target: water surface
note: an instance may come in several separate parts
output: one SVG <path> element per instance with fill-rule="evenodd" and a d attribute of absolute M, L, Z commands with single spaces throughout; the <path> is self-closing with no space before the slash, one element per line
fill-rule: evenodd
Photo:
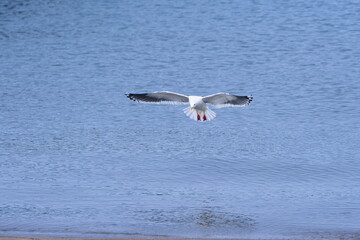
<path fill-rule="evenodd" d="M 0 234 L 112 235 L 204 237 L 240 237 L 357 238 L 360 231 L 360 114 L 360 44 L 360 4 L 356 1 L 178 1 L 0 1 Z M 212 122 L 198 123 L 186 117 L 182 112 L 183 106 L 152 105 L 130 102 L 123 94 L 127 92 L 144 92 L 166 90 L 194 95 L 205 95 L 220 92 L 254 96 L 254 101 L 246 108 L 213 109 L 218 115 Z"/>

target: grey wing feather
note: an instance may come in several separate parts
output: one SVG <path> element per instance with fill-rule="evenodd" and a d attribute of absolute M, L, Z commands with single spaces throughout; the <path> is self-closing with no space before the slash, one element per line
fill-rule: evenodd
<path fill-rule="evenodd" d="M 157 103 L 178 104 L 185 104 L 189 102 L 188 96 L 181 94 L 171 92 L 167 91 L 160 91 L 162 92 L 145 93 L 141 93 L 137 94 L 133 93 L 126 94 L 126 96 L 130 99 L 134 101 L 144 102 L 153 103 Z"/>
<path fill-rule="evenodd" d="M 226 107 L 243 106 L 247 105 L 248 104 L 252 101 L 253 97 L 251 96 L 241 96 L 233 95 L 226 93 L 219 93 L 211 95 L 204 97 L 203 98 L 203 102 L 211 104 L 218 108 Z"/>

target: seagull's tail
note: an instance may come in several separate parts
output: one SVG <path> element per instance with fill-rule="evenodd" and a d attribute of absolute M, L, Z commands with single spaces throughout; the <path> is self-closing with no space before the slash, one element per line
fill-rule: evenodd
<path fill-rule="evenodd" d="M 190 118 L 196 121 L 209 121 L 215 118 L 217 114 L 208 108 L 204 111 L 192 109 L 189 108 L 191 107 L 188 107 L 184 109 L 184 113 Z"/>

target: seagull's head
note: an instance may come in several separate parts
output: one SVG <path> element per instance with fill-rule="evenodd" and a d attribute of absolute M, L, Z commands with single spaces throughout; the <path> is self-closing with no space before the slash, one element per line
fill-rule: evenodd
<path fill-rule="evenodd" d="M 196 109 L 203 103 L 202 101 L 202 97 L 196 96 L 189 96 L 190 111 L 191 110 Z"/>

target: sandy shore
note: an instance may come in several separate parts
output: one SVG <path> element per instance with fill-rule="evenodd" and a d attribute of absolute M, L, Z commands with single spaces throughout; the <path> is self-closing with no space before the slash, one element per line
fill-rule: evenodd
<path fill-rule="evenodd" d="M 164 238 L 150 238 L 152 237 L 146 238 L 137 238 L 117 237 L 62 237 L 42 236 L 0 236 L 0 240 L 212 240 L 211 238 L 207 239 L 195 238 Z M 226 240 L 260 240 L 260 239 L 223 239 Z M 223 240 L 221 239 L 215 239 L 218 240 Z M 262 239 L 261 240 L 265 240 L 266 239 Z"/>

